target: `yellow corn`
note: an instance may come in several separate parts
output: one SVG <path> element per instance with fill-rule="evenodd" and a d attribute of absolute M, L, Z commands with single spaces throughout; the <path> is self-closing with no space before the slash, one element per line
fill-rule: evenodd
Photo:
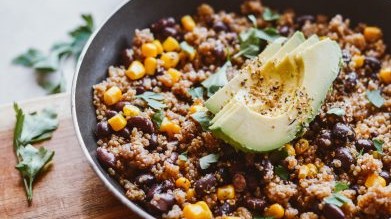
<path fill-rule="evenodd" d="M 137 80 L 143 77 L 144 77 L 145 73 L 145 69 L 143 64 L 139 61 L 133 61 L 126 72 L 127 77 L 131 79 L 132 80 Z"/>
<path fill-rule="evenodd" d="M 172 137 L 176 134 L 180 133 L 181 127 L 178 125 L 166 118 L 164 118 L 160 127 L 160 131 L 165 132 L 171 137 Z"/>
<path fill-rule="evenodd" d="M 160 59 L 163 61 L 163 66 L 167 69 L 176 67 L 179 61 L 179 54 L 176 52 L 166 52 L 168 53 L 163 53 Z"/>
<path fill-rule="evenodd" d="M 144 43 L 141 48 L 141 51 L 144 57 L 156 57 L 158 54 L 158 49 L 156 45 L 152 43 Z"/>
<path fill-rule="evenodd" d="M 108 120 L 108 122 L 113 130 L 115 131 L 119 131 L 123 129 L 126 126 L 127 122 L 125 118 L 120 114 L 118 114 L 114 116 Z"/>
<path fill-rule="evenodd" d="M 212 212 L 210 210 L 207 204 L 203 201 L 199 201 L 198 203 L 185 205 L 184 209 L 183 210 L 183 217 L 186 219 L 209 219 L 213 218 Z"/>
<path fill-rule="evenodd" d="M 180 50 L 180 46 L 177 40 L 171 36 L 167 38 L 163 43 L 163 47 L 164 51 L 169 52 L 176 51 Z"/>
<path fill-rule="evenodd" d="M 381 155 L 382 156 L 378 151 L 374 151 L 373 150 L 372 155 L 375 159 L 381 159 Z"/>
<path fill-rule="evenodd" d="M 154 75 L 156 71 L 157 67 L 157 59 L 152 57 L 149 57 L 144 60 L 144 62 L 145 70 L 146 74 L 150 75 Z"/>
<path fill-rule="evenodd" d="M 194 27 L 195 29 L 196 24 L 192 17 L 190 15 L 186 15 L 181 18 L 181 22 L 183 26 L 186 31 L 193 31 Z"/>
<path fill-rule="evenodd" d="M 188 190 L 190 187 L 191 183 L 188 179 L 184 177 L 181 177 L 177 179 L 175 183 L 177 187 L 182 188 L 185 190 Z"/>
<path fill-rule="evenodd" d="M 123 114 L 126 116 L 135 117 L 133 116 L 138 116 L 141 112 L 139 108 L 135 106 L 131 105 L 125 105 L 123 108 Z"/>
<path fill-rule="evenodd" d="M 201 111 L 207 111 L 207 109 L 201 105 L 195 104 L 197 105 L 192 105 L 189 109 L 189 113 L 191 114 Z"/>
<path fill-rule="evenodd" d="M 233 186 L 231 185 L 228 185 L 218 188 L 217 193 L 217 198 L 220 200 L 234 199 L 235 197 L 235 191 Z"/>
<path fill-rule="evenodd" d="M 186 193 L 186 199 L 189 200 L 193 198 L 194 196 L 195 198 L 195 189 L 191 188 L 187 190 Z"/>
<path fill-rule="evenodd" d="M 156 46 L 157 50 L 157 54 L 162 54 L 163 52 L 163 47 L 160 41 L 158 40 L 154 40 L 152 43 Z"/>
<path fill-rule="evenodd" d="M 172 81 L 172 83 L 175 83 L 179 81 L 182 74 L 181 72 L 173 68 L 171 68 L 167 70 L 167 73 L 170 77 Z"/>
<path fill-rule="evenodd" d="M 373 42 L 381 38 L 382 34 L 382 32 L 380 28 L 376 27 L 366 27 L 364 30 L 364 36 L 367 41 L 372 42 Z"/>
<path fill-rule="evenodd" d="M 122 91 L 116 86 L 114 86 L 112 87 L 106 91 L 105 90 L 104 96 L 104 100 L 105 104 L 110 105 L 112 105 L 120 101 L 122 97 Z"/>
<path fill-rule="evenodd" d="M 377 184 L 383 187 L 387 186 L 386 185 L 386 180 L 382 177 L 375 173 L 371 174 L 370 174 L 367 178 L 365 182 L 365 186 L 368 188 L 373 186 Z"/>
<path fill-rule="evenodd" d="M 294 147 L 293 148 L 292 144 L 286 144 L 285 147 L 285 149 L 289 156 L 295 156 L 296 153 Z"/>
<path fill-rule="evenodd" d="M 222 219 L 242 219 L 240 217 L 232 216 L 223 216 Z"/>
<path fill-rule="evenodd" d="M 301 154 L 308 150 L 309 148 L 309 144 L 308 140 L 307 140 L 303 138 L 301 138 L 295 145 L 295 152 L 297 152 L 297 154 Z"/>
<path fill-rule="evenodd" d="M 266 210 L 265 215 L 267 216 L 274 217 L 272 218 L 278 219 L 283 218 L 285 211 L 283 207 L 279 204 L 276 204 L 278 203 L 272 205 Z"/>
<path fill-rule="evenodd" d="M 356 68 L 359 68 L 363 66 L 364 65 L 365 57 L 361 55 L 355 55 L 352 57 L 352 61 L 354 62 Z"/>
<path fill-rule="evenodd" d="M 298 177 L 299 179 L 303 179 L 307 177 L 309 173 L 309 168 L 305 165 L 304 165 L 300 167 L 299 170 Z"/>
<path fill-rule="evenodd" d="M 386 84 L 390 84 L 391 82 L 391 68 L 384 68 L 386 69 L 382 69 L 379 74 L 379 77 L 381 80 L 382 81 Z"/>
<path fill-rule="evenodd" d="M 308 170 L 308 175 L 312 177 L 313 176 L 314 176 L 318 173 L 318 169 L 317 168 L 314 164 L 311 163 L 306 165 L 307 166 L 309 171 Z"/>

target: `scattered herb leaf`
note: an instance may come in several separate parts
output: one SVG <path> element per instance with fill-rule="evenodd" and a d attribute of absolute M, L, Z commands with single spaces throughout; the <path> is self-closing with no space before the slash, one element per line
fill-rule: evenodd
<path fill-rule="evenodd" d="M 181 44 L 180 42 L 180 46 L 181 48 L 186 54 L 191 55 L 195 53 L 195 49 L 185 41 L 184 40 Z"/>
<path fill-rule="evenodd" d="M 328 197 L 324 199 L 325 203 L 332 204 L 337 206 L 340 207 L 345 203 L 349 202 L 350 200 L 350 199 L 343 195 L 339 193 L 331 193 L 333 194 Z"/>
<path fill-rule="evenodd" d="M 249 15 L 248 17 L 249 19 L 252 23 L 255 28 L 257 28 L 257 20 L 255 16 L 253 15 Z"/>
<path fill-rule="evenodd" d="M 384 143 L 385 142 L 379 139 L 373 139 L 373 142 L 375 147 L 378 153 L 379 152 L 381 154 L 383 154 L 383 149 L 382 147 Z"/>
<path fill-rule="evenodd" d="M 347 183 L 343 182 L 337 181 L 334 188 L 334 192 L 337 192 L 342 191 L 349 188 L 349 185 Z"/>
<path fill-rule="evenodd" d="M 186 161 L 188 160 L 187 151 L 182 153 L 178 156 L 178 158 L 179 160 Z"/>
<path fill-rule="evenodd" d="M 226 76 L 227 69 L 231 66 L 231 62 L 229 61 L 227 61 L 217 72 L 213 74 L 207 79 L 201 83 L 207 90 L 207 94 L 209 98 L 210 97 L 222 87 L 226 85 L 228 83 L 227 74 Z"/>
<path fill-rule="evenodd" d="M 158 128 L 160 128 L 161 125 L 165 117 L 164 112 L 162 110 L 158 110 L 152 117 L 152 121 L 155 123 Z"/>
<path fill-rule="evenodd" d="M 148 105 L 152 108 L 156 110 L 159 110 L 164 108 L 167 106 L 163 103 L 162 103 L 164 99 L 164 96 L 161 94 L 156 93 L 148 91 L 142 94 L 135 96 L 142 99 L 147 102 Z"/>
<path fill-rule="evenodd" d="M 219 155 L 217 154 L 211 154 L 207 155 L 199 159 L 199 161 L 201 169 L 205 169 L 209 168 L 209 167 L 212 163 L 216 163 L 218 161 L 219 157 Z"/>
<path fill-rule="evenodd" d="M 258 29 L 256 32 L 256 36 L 260 39 L 269 42 L 273 42 L 281 37 L 278 32 L 275 28 L 270 28 L 270 27 L 263 30 Z"/>
<path fill-rule="evenodd" d="M 380 90 L 371 90 L 373 91 L 368 91 L 367 90 L 366 95 L 368 99 L 372 104 L 378 108 L 382 107 L 385 101 L 383 97 L 382 98 Z"/>
<path fill-rule="evenodd" d="M 328 113 L 326 114 L 333 114 L 339 116 L 344 116 L 345 114 L 345 110 L 340 108 L 339 108 L 335 107 L 337 108 L 332 108 L 326 112 Z"/>
<path fill-rule="evenodd" d="M 191 117 L 199 123 L 204 131 L 205 131 L 209 130 L 210 122 L 212 118 L 211 117 L 208 113 L 207 111 L 198 111 L 191 115 Z"/>
<path fill-rule="evenodd" d="M 364 149 L 361 149 L 359 152 L 358 157 L 361 157 L 364 153 Z"/>
<path fill-rule="evenodd" d="M 27 49 L 29 50 L 25 53 L 18 56 L 14 59 L 13 59 L 12 63 L 16 65 L 19 65 L 27 67 L 31 67 L 36 63 L 41 60 L 45 58 L 45 57 L 39 50 L 33 49 Z"/>
<path fill-rule="evenodd" d="M 265 9 L 264 7 L 264 11 L 262 15 L 264 20 L 267 21 L 272 21 L 277 20 L 281 17 L 280 16 L 277 12 L 273 12 L 271 9 L 266 7 Z"/>
<path fill-rule="evenodd" d="M 198 98 L 203 99 L 204 94 L 204 90 L 203 87 L 195 87 L 197 88 L 193 88 L 189 89 L 189 94 L 193 97 L 191 98 L 196 99 Z"/>
<path fill-rule="evenodd" d="M 274 170 L 277 175 L 282 179 L 284 180 L 288 180 L 289 176 L 289 172 L 286 169 L 286 168 L 280 165 L 279 165 L 275 167 Z"/>

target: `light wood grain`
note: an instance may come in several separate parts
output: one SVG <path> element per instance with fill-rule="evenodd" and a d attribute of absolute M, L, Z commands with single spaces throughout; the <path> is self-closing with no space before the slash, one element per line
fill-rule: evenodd
<path fill-rule="evenodd" d="M 54 107 L 59 114 L 60 125 L 58 129 L 51 140 L 42 143 L 42 145 L 55 151 L 55 155 L 52 163 L 47 172 L 40 177 L 35 184 L 34 189 L 33 205 L 29 207 L 27 203 L 25 193 L 19 172 L 15 169 L 16 159 L 14 154 L 12 145 L 13 129 L 15 121 L 12 105 L 0 106 L 0 218 L 133 218 L 139 218 L 127 208 L 118 201 L 107 189 L 95 174 L 83 154 L 77 141 L 73 127 L 70 110 L 70 97 L 68 93 L 39 99 L 20 104 L 25 112 L 39 110 L 45 107 Z"/>

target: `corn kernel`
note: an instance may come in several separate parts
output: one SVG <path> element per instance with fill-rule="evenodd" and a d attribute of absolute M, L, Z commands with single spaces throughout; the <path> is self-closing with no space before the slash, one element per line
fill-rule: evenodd
<path fill-rule="evenodd" d="M 195 198 L 195 189 L 191 188 L 187 190 L 186 193 L 186 199 L 189 200 L 193 198 L 194 196 Z"/>
<path fill-rule="evenodd" d="M 185 30 L 189 31 L 193 31 L 194 27 L 195 29 L 196 24 L 192 17 L 190 15 L 186 15 L 181 18 L 181 22 Z"/>
<path fill-rule="evenodd" d="M 181 72 L 173 68 L 171 68 L 167 70 L 167 74 L 171 77 L 172 82 L 175 83 L 179 81 L 182 74 Z"/>
<path fill-rule="evenodd" d="M 120 114 L 118 114 L 114 116 L 108 120 L 108 122 L 113 130 L 115 131 L 119 131 L 123 129 L 126 126 L 127 122 L 125 118 Z"/>
<path fill-rule="evenodd" d="M 199 201 L 198 203 L 185 205 L 184 209 L 183 210 L 183 217 L 186 219 L 209 219 L 213 218 L 213 216 L 207 204 L 203 201 Z"/>
<path fill-rule="evenodd" d="M 232 216 L 223 216 L 222 219 L 242 219 L 240 217 Z"/>
<path fill-rule="evenodd" d="M 375 173 L 374 173 L 370 175 L 369 175 L 366 180 L 365 182 L 365 186 L 368 188 L 373 186 L 377 184 L 383 187 L 387 186 L 386 185 L 386 180 L 382 177 Z"/>
<path fill-rule="evenodd" d="M 305 165 L 304 165 L 300 167 L 299 170 L 298 177 L 299 179 L 303 179 L 307 177 L 309 173 L 309 168 Z"/>
<path fill-rule="evenodd" d="M 308 150 L 309 148 L 309 144 L 308 140 L 307 140 L 303 138 L 299 140 L 295 145 L 295 152 L 297 152 L 297 154 L 301 154 Z"/>
<path fill-rule="evenodd" d="M 178 125 L 166 118 L 164 118 L 160 127 L 160 131 L 165 132 L 171 137 L 172 137 L 176 134 L 180 133 L 181 127 Z"/>
<path fill-rule="evenodd" d="M 293 148 L 292 144 L 286 144 L 285 147 L 285 149 L 289 156 L 295 156 L 296 154 L 294 147 Z"/>
<path fill-rule="evenodd" d="M 179 54 L 175 52 L 166 52 L 168 53 L 163 53 L 160 59 L 163 61 L 163 66 L 167 69 L 176 67 L 179 61 Z"/>
<path fill-rule="evenodd" d="M 378 151 L 374 151 L 373 150 L 372 155 L 375 159 L 381 159 L 381 155 L 382 156 Z"/>
<path fill-rule="evenodd" d="M 177 179 L 175 183 L 177 187 L 182 188 L 185 190 L 188 190 L 190 187 L 191 183 L 188 179 L 184 177 L 181 177 Z"/>
<path fill-rule="evenodd" d="M 158 55 L 159 54 L 162 54 L 163 52 L 163 47 L 160 41 L 158 40 L 154 40 L 152 43 L 156 46 L 157 50 Z"/>
<path fill-rule="evenodd" d="M 110 105 L 112 105 L 120 101 L 122 97 L 122 91 L 116 86 L 114 86 L 112 87 L 106 91 L 105 90 L 104 96 L 104 100 L 105 104 Z"/>
<path fill-rule="evenodd" d="M 131 105 L 125 105 L 123 108 L 123 114 L 126 116 L 132 117 L 137 116 L 141 113 L 140 109 L 138 107 Z"/>
<path fill-rule="evenodd" d="M 308 175 L 312 177 L 313 176 L 314 176 L 318 173 L 318 169 L 317 168 L 314 164 L 311 163 L 306 165 L 307 166 L 309 171 L 308 170 Z"/>
<path fill-rule="evenodd" d="M 145 73 L 145 69 L 143 64 L 139 61 L 133 61 L 126 72 L 127 77 L 131 79 L 132 80 L 137 80 L 143 77 L 144 77 Z"/>
<path fill-rule="evenodd" d="M 283 218 L 285 212 L 283 207 L 279 204 L 276 204 L 278 203 L 272 205 L 266 210 L 265 215 L 267 216 L 274 217 L 272 218 L 278 219 Z"/>
<path fill-rule="evenodd" d="M 217 193 L 217 198 L 220 200 L 234 199 L 235 197 L 235 191 L 233 186 L 231 185 L 228 185 L 218 188 Z"/>
<path fill-rule="evenodd" d="M 171 36 L 167 38 L 163 43 L 163 47 L 164 51 L 169 52 L 176 51 L 180 50 L 180 46 L 177 40 Z"/>
<path fill-rule="evenodd" d="M 195 104 L 197 105 L 192 105 L 189 109 L 189 113 L 192 114 L 196 113 L 197 112 L 203 111 L 207 111 L 207 109 L 201 105 L 199 105 Z"/>
<path fill-rule="evenodd" d="M 386 84 L 390 84 L 391 82 L 391 68 L 384 68 L 386 69 L 382 69 L 379 74 L 379 77 L 381 80 L 382 81 Z"/>
<path fill-rule="evenodd" d="M 156 57 L 158 54 L 158 50 L 155 44 L 151 43 L 144 43 L 141 48 L 141 53 L 142 51 L 143 56 L 148 57 Z"/>
<path fill-rule="evenodd" d="M 382 32 L 380 28 L 376 27 L 366 27 L 364 30 L 364 36 L 367 41 L 372 42 L 373 42 L 381 38 L 382 34 Z"/>
<path fill-rule="evenodd" d="M 144 60 L 144 62 L 145 70 L 146 74 L 150 75 L 154 75 L 156 71 L 157 67 L 157 59 L 152 57 L 149 57 Z"/>
<path fill-rule="evenodd" d="M 364 65 L 365 57 L 361 55 L 355 55 L 352 57 L 352 61 L 353 61 L 356 68 L 359 68 L 363 66 Z"/>

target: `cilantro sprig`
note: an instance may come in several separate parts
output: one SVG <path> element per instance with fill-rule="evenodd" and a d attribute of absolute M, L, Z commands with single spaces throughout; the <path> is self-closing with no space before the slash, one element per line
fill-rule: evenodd
<path fill-rule="evenodd" d="M 148 91 L 142 94 L 135 96 L 142 99 L 152 108 L 156 110 L 159 110 L 165 108 L 166 106 L 163 102 L 164 98 L 165 97 L 161 94 Z"/>
<path fill-rule="evenodd" d="M 222 87 L 226 85 L 228 82 L 227 76 L 226 73 L 228 68 L 232 66 L 231 62 L 229 61 L 227 61 L 217 72 L 213 74 L 207 79 L 200 84 L 207 89 L 207 96 L 210 97 Z"/>
<path fill-rule="evenodd" d="M 205 156 L 203 156 L 203 157 L 199 159 L 199 162 L 201 169 L 208 169 L 212 163 L 214 163 L 218 162 L 219 156 L 218 154 L 209 154 Z"/>
<path fill-rule="evenodd" d="M 57 114 L 53 111 L 49 109 L 45 109 L 38 113 L 25 114 L 21 108 L 15 103 L 14 108 L 16 115 L 16 124 L 14 130 L 13 146 L 18 162 L 16 167 L 21 173 L 29 205 L 32 201 L 33 197 L 33 183 L 35 179 L 41 172 L 45 165 L 51 161 L 54 155 L 54 151 L 47 150 L 46 148 L 42 147 L 38 149 L 32 146 L 31 144 L 41 142 L 51 138 L 53 132 L 58 128 L 58 123 Z"/>
<path fill-rule="evenodd" d="M 381 108 L 383 105 L 385 101 L 381 94 L 380 90 L 373 90 L 371 91 L 367 91 L 366 94 L 367 99 L 375 106 L 378 108 Z"/>
<path fill-rule="evenodd" d="M 344 204 L 350 201 L 352 201 L 344 195 L 340 193 L 339 192 L 349 188 L 348 184 L 344 182 L 336 182 L 335 187 L 334 185 L 333 193 L 329 196 L 324 199 L 325 203 L 332 204 L 336 206 L 340 207 Z"/>

